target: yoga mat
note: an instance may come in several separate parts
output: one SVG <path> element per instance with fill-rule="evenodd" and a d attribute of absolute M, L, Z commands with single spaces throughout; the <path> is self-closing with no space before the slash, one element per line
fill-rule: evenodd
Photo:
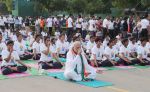
<path fill-rule="evenodd" d="M 12 73 L 14 74 L 6 75 L 8 78 L 12 78 L 25 77 L 30 76 L 30 74 L 28 73 Z"/>
<path fill-rule="evenodd" d="M 34 68 L 31 68 L 31 69 L 27 71 L 28 73 L 34 76 L 40 75 L 39 74 L 39 73 L 38 69 Z"/>
<path fill-rule="evenodd" d="M 137 67 L 131 66 L 115 66 L 116 68 L 123 69 L 135 69 Z"/>
<path fill-rule="evenodd" d="M 39 69 L 38 68 L 38 64 L 34 63 L 30 63 L 28 64 L 27 65 L 33 68 Z"/>
<path fill-rule="evenodd" d="M 66 58 L 59 58 L 60 61 L 64 63 L 66 62 Z M 55 62 L 57 61 L 55 59 L 51 59 Z"/>
<path fill-rule="evenodd" d="M 23 60 L 23 62 L 27 64 L 32 63 L 38 63 L 36 61 L 32 60 Z"/>
<path fill-rule="evenodd" d="M 1 74 L 0 75 L 0 80 L 7 79 L 8 77 Z"/>
<path fill-rule="evenodd" d="M 99 87 L 110 86 L 114 85 L 112 83 L 98 80 L 93 80 L 95 81 L 91 81 L 85 82 L 84 81 L 78 82 L 72 82 L 75 83 L 86 86 L 95 88 Z M 53 77 L 57 77 L 59 79 L 67 81 L 64 76 L 63 73 L 64 72 L 61 72 L 57 73 L 48 73 L 48 76 Z"/>
<path fill-rule="evenodd" d="M 45 71 L 50 72 L 54 73 L 53 72 L 55 73 L 56 72 L 64 72 L 64 70 L 60 69 L 49 69 Z"/>
<path fill-rule="evenodd" d="M 134 67 L 142 69 L 145 69 L 150 68 L 150 66 L 145 66 L 135 65 Z"/>
<path fill-rule="evenodd" d="M 105 71 L 108 70 L 108 69 L 100 67 L 101 68 L 97 68 L 97 70 Z"/>
<path fill-rule="evenodd" d="M 105 68 L 108 70 L 121 70 L 119 68 L 113 67 L 102 67 Z"/>
<path fill-rule="evenodd" d="M 65 63 L 66 62 L 66 58 L 59 58 L 61 62 Z"/>

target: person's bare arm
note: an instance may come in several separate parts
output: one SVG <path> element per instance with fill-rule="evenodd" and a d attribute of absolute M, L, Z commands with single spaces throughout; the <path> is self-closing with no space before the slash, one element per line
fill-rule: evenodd
<path fill-rule="evenodd" d="M 9 62 L 11 60 L 11 56 L 13 51 L 13 48 L 10 48 L 10 52 L 7 58 L 3 59 L 7 62 Z"/>

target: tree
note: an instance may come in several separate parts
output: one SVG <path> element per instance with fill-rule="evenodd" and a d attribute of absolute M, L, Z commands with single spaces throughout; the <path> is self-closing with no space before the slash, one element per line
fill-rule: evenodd
<path fill-rule="evenodd" d="M 6 4 L 2 2 L 1 4 L 0 2 L 0 14 L 4 14 L 8 13 Z"/>
<path fill-rule="evenodd" d="M 121 8 L 122 9 L 127 8 L 131 8 L 142 9 L 142 7 L 150 7 L 150 0 L 112 0 L 112 3 L 114 7 Z"/>

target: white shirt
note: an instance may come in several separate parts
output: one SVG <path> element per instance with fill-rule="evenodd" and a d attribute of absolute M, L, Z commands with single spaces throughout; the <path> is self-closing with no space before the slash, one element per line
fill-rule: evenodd
<path fill-rule="evenodd" d="M 69 17 L 67 21 L 68 21 L 68 28 L 72 28 L 73 26 L 73 21 L 71 17 Z"/>
<path fill-rule="evenodd" d="M 141 54 L 142 58 L 147 59 L 148 57 L 149 50 L 145 47 L 147 46 L 143 47 L 144 46 L 139 46 L 137 50 L 138 57 L 137 55 L 138 59 L 139 58 Z"/>
<path fill-rule="evenodd" d="M 12 33 L 11 37 L 13 41 L 17 41 L 17 36 L 13 34 Z"/>
<path fill-rule="evenodd" d="M 147 29 L 148 25 L 150 24 L 149 20 L 146 19 L 142 19 L 141 22 L 141 28 L 143 29 Z"/>
<path fill-rule="evenodd" d="M 129 58 L 131 52 L 129 48 L 126 48 L 123 44 L 120 48 L 119 54 L 122 56 L 123 53 L 124 55 L 124 57 Z"/>
<path fill-rule="evenodd" d="M 65 42 L 61 42 L 59 39 L 56 43 L 56 49 L 59 49 L 59 52 L 57 53 L 62 54 L 66 54 L 66 53 L 69 48 L 68 44 L 64 41 Z"/>
<path fill-rule="evenodd" d="M 147 42 L 146 47 L 149 51 L 150 54 L 150 42 Z"/>
<path fill-rule="evenodd" d="M 108 29 L 113 30 L 114 28 L 114 22 L 109 21 L 108 28 Z"/>
<path fill-rule="evenodd" d="M 52 27 L 53 21 L 53 19 L 51 18 L 47 18 L 47 27 Z"/>
<path fill-rule="evenodd" d="M 87 22 L 82 22 L 81 26 L 82 24 L 82 30 L 87 30 L 88 24 Z"/>
<path fill-rule="evenodd" d="M 4 21 L 1 17 L 0 20 L 0 26 L 4 26 Z"/>
<path fill-rule="evenodd" d="M 35 21 L 35 26 L 39 26 L 40 24 L 39 20 L 37 18 Z"/>
<path fill-rule="evenodd" d="M 96 60 L 102 60 L 104 52 L 104 48 L 101 46 L 99 49 L 96 44 L 92 49 L 91 52 L 92 54 L 91 59 L 94 59 L 94 55 L 96 55 Z"/>
<path fill-rule="evenodd" d="M 136 52 L 137 50 L 137 46 L 139 46 L 135 43 L 134 45 L 132 42 L 129 42 L 128 46 L 126 47 L 129 48 L 131 52 Z"/>
<path fill-rule="evenodd" d="M 96 31 L 96 24 L 95 20 L 91 19 L 90 21 L 89 19 L 89 31 Z"/>
<path fill-rule="evenodd" d="M 4 22 L 7 23 L 8 23 L 8 19 L 5 17 L 3 17 Z"/>
<path fill-rule="evenodd" d="M 82 25 L 83 19 L 82 18 L 78 18 L 76 21 L 76 28 L 81 28 L 82 27 L 81 23 Z"/>
<path fill-rule="evenodd" d="M 18 17 L 19 21 L 20 26 L 21 25 L 23 20 L 23 18 L 22 17 Z"/>
<path fill-rule="evenodd" d="M 114 46 L 118 52 L 119 50 L 120 52 L 120 47 L 124 45 L 122 43 L 119 39 L 116 44 Z"/>
<path fill-rule="evenodd" d="M 95 44 L 95 42 L 92 43 L 91 41 L 88 41 L 86 49 L 87 49 L 87 53 L 89 53 L 89 50 L 90 52 L 92 48 L 93 48 Z"/>
<path fill-rule="evenodd" d="M 49 51 L 50 49 L 49 53 L 50 51 L 51 53 L 50 53 L 47 55 L 46 55 L 42 52 L 45 51 L 48 49 L 44 43 L 43 42 L 40 46 L 40 50 L 41 54 L 40 61 L 45 62 L 53 61 L 52 60 L 52 56 L 51 56 L 52 52 L 52 51 L 54 51 L 52 47 L 50 45 Z"/>
<path fill-rule="evenodd" d="M 7 45 L 3 42 L 1 42 L 0 45 L 0 54 L 1 56 L 2 51 L 7 49 L 6 46 Z"/>
<path fill-rule="evenodd" d="M 5 50 L 3 50 L 2 53 L 2 61 L 3 59 L 1 66 L 15 65 L 17 64 L 16 60 L 20 60 L 18 53 L 15 51 L 12 52 L 10 61 L 6 62 L 5 59 L 8 58 L 8 57 L 10 53 L 7 49 Z"/>
<path fill-rule="evenodd" d="M 19 55 L 23 55 L 24 54 L 26 49 L 26 45 L 24 40 L 22 40 L 21 43 L 17 41 L 14 42 L 14 50 L 16 50 L 16 51 Z"/>
<path fill-rule="evenodd" d="M 15 19 L 15 24 L 20 24 L 20 20 L 19 19 Z"/>
<path fill-rule="evenodd" d="M 109 21 L 106 19 L 103 20 L 103 25 L 101 25 L 105 28 L 107 28 L 108 24 L 109 26 Z"/>
<path fill-rule="evenodd" d="M 35 49 L 37 54 L 40 53 L 40 43 L 39 43 L 35 41 L 32 46 L 33 49 Z"/>
<path fill-rule="evenodd" d="M 105 49 L 104 54 L 107 55 L 110 60 L 113 60 L 117 57 L 114 55 L 118 54 L 118 52 L 114 47 L 110 48 L 108 45 Z M 104 61 L 105 60 L 108 58 L 104 57 Z"/>
<path fill-rule="evenodd" d="M 13 24 L 14 22 L 14 18 L 10 17 L 8 19 L 9 23 Z"/>

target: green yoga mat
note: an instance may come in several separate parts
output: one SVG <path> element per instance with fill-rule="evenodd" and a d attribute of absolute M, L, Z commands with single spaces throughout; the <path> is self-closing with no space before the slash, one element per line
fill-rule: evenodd
<path fill-rule="evenodd" d="M 114 67 L 102 67 L 105 68 L 108 70 L 121 70 L 121 69 Z"/>
<path fill-rule="evenodd" d="M 65 63 L 66 62 L 66 58 L 59 58 L 61 62 Z M 57 60 L 53 59 L 54 62 L 57 62 L 55 61 Z"/>
<path fill-rule="evenodd" d="M 61 62 L 65 63 L 66 61 L 66 59 L 64 58 L 58 58 L 62 61 Z"/>
<path fill-rule="evenodd" d="M 39 73 L 38 69 L 32 68 L 30 68 L 32 69 L 27 71 L 27 72 L 32 75 L 34 76 L 39 75 Z"/>
<path fill-rule="evenodd" d="M 145 69 L 150 68 L 150 66 L 143 66 L 135 65 L 134 67 L 142 69 Z"/>
<path fill-rule="evenodd" d="M 114 85 L 112 83 L 103 81 L 95 80 L 94 81 L 90 81 L 86 82 L 83 81 L 79 82 L 72 82 L 75 83 L 86 86 L 95 88 L 99 87 L 110 86 Z M 61 72 L 57 73 L 48 73 L 48 76 L 53 77 L 57 77 L 59 79 L 67 81 L 64 76 L 63 73 L 64 72 Z"/>
<path fill-rule="evenodd" d="M 7 77 L 1 74 L 0 75 L 0 80 L 7 79 Z"/>
<path fill-rule="evenodd" d="M 36 63 L 36 61 L 32 60 L 23 60 L 23 62 L 27 64 L 32 63 Z"/>

